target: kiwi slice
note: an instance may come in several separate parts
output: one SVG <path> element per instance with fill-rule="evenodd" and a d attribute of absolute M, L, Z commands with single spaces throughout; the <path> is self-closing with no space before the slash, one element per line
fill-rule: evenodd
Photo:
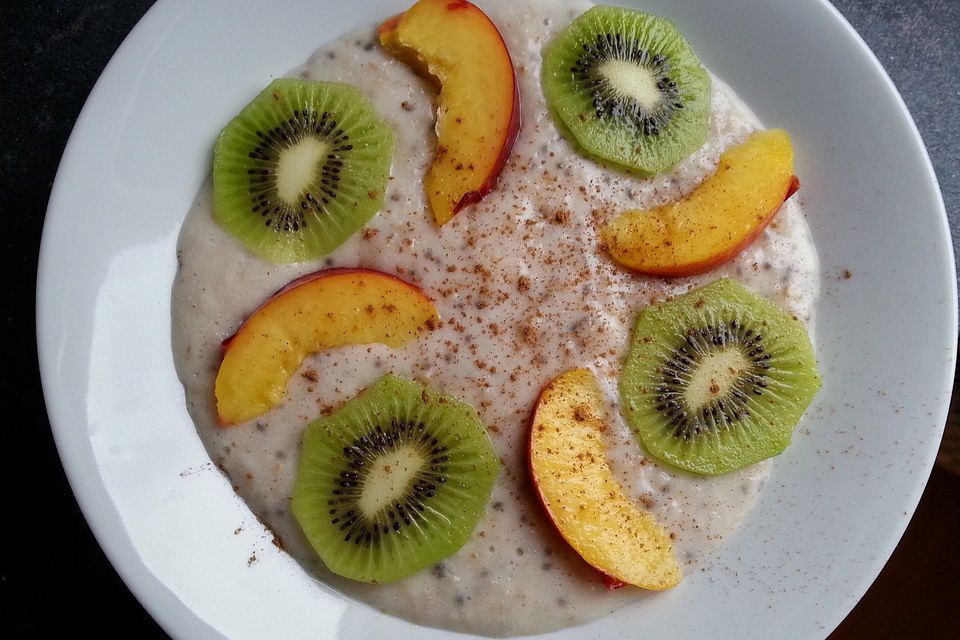
<path fill-rule="evenodd" d="M 472 406 L 415 382 L 388 374 L 333 413 L 310 424 L 306 429 L 292 502 L 293 513 L 314 549 L 331 571 L 357 581 L 384 583 L 406 577 L 454 553 L 467 541 L 483 512 L 500 465 L 482 423 Z"/>
<path fill-rule="evenodd" d="M 214 150 L 214 218 L 253 252 L 275 262 L 305 261 L 327 255 L 354 233 L 382 207 L 394 149 L 394 132 L 357 87 L 340 83 L 276 79 L 221 131 Z"/>
<path fill-rule="evenodd" d="M 710 77 L 685 39 L 671 22 L 661 17 L 622 8 L 596 6 L 585 12 L 547 44 L 543 52 L 542 83 L 548 104 L 579 146 L 591 155 L 635 170 L 643 175 L 657 174 L 671 167 L 701 146 L 706 139 L 710 106 Z"/>
<path fill-rule="evenodd" d="M 698 474 L 714 475 L 730 471 L 781 453 L 790 442 L 792 431 L 821 385 L 812 346 L 804 326 L 774 303 L 726 278 L 663 303 L 650 306 L 639 313 L 633 329 L 631 343 L 620 381 L 622 408 L 626 419 L 650 454 L 668 463 Z"/>

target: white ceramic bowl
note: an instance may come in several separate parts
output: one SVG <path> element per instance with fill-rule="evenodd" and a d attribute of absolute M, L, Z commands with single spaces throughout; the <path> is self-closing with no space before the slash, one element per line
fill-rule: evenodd
<path fill-rule="evenodd" d="M 270 539 L 210 463 L 185 410 L 170 347 L 170 293 L 176 265 L 175 245 L 181 221 L 210 166 L 212 142 L 220 127 L 270 79 L 302 63 L 316 46 L 362 24 L 372 24 L 404 8 L 404 0 L 246 2 L 161 0 L 134 29 L 103 73 L 84 108 L 65 152 L 49 204 L 41 253 L 38 298 L 39 358 L 50 419 L 67 475 L 89 524 L 122 578 L 159 623 L 176 638 L 439 638 L 453 635 L 387 617 L 311 581 Z M 794 138 L 803 199 L 822 262 L 823 296 L 816 323 L 825 384 L 789 450 L 776 460 L 771 481 L 745 527 L 718 552 L 705 570 L 688 576 L 681 588 L 586 626 L 554 634 L 553 638 L 823 638 L 841 621 L 874 579 L 900 537 L 922 492 L 942 432 L 954 369 L 957 323 L 953 255 L 943 206 L 927 155 L 905 106 L 876 59 L 842 17 L 823 0 L 744 0 L 734 3 L 650 0 L 642 8 L 675 19 L 696 47 L 705 64 L 726 80 L 768 125 L 787 127 Z"/>

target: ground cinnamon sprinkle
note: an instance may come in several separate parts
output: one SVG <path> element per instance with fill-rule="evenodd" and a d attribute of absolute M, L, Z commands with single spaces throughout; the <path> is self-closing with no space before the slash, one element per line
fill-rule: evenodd
<path fill-rule="evenodd" d="M 523 324 L 520 329 L 521 335 L 525 343 L 532 345 L 537 343 L 537 333 L 534 327 L 528 324 Z"/>
<path fill-rule="evenodd" d="M 496 517 L 485 524 L 487 539 L 518 561 L 517 544 L 500 545 L 517 531 L 539 531 L 544 514 L 528 508 L 531 494 L 522 458 L 532 408 L 545 382 L 569 367 L 591 367 L 604 384 L 611 439 L 620 437 L 615 385 L 605 385 L 617 376 L 627 342 L 624 324 L 656 294 L 676 293 L 684 283 L 632 277 L 598 249 L 597 230 L 628 207 L 641 207 L 649 201 L 652 188 L 629 177 L 599 180 L 588 159 L 569 151 L 548 120 L 530 118 L 495 188 L 484 200 L 466 207 L 442 227 L 434 222 L 421 180 L 433 157 L 433 143 L 423 152 L 405 140 L 432 134 L 433 114 L 417 93 L 391 93 L 387 86 L 377 94 L 396 123 L 415 133 L 400 135 L 394 167 L 398 178 L 388 189 L 388 206 L 359 235 L 334 254 L 338 266 L 354 266 L 397 274 L 420 289 L 433 302 L 441 319 L 424 321 L 425 330 L 401 349 L 376 343 L 369 352 L 347 345 L 344 352 L 313 354 L 296 390 L 316 387 L 308 399 L 287 398 L 303 404 L 294 429 L 355 395 L 366 382 L 388 372 L 416 379 L 459 398 L 477 408 L 504 465 L 498 486 Z M 446 568 L 447 587 L 452 576 L 463 576 L 465 583 L 475 579 L 474 569 L 454 559 Z M 485 560 L 475 565 L 510 578 L 530 567 L 500 566 Z M 525 560 L 540 573 L 539 549 L 524 542 Z M 261 440 L 291 432 L 281 421 L 259 436 Z M 241 463 L 230 461 L 229 466 L 247 493 Z M 578 408 L 576 420 L 599 420 L 590 408 Z M 255 479 L 257 491 L 276 478 L 266 471 Z M 576 585 L 562 594 L 576 604 Z M 299 538 L 290 535 L 287 542 L 297 554 Z M 288 471 L 295 466 L 293 457 L 280 463 Z M 473 590 L 474 602 L 463 606 L 480 607 L 478 592 Z M 385 309 L 390 300 L 376 301 L 375 310 Z M 530 603 L 539 603 L 540 594 L 529 593 Z M 371 66 L 363 82 L 379 72 Z M 251 449 L 245 441 L 235 457 Z M 396 310 L 402 314 L 406 306 L 397 302 Z M 779 265 L 767 277 L 777 277 Z"/>

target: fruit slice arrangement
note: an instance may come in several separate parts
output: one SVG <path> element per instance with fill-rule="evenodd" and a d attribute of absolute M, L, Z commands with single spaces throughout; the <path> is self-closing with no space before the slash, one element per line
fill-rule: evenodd
<path fill-rule="evenodd" d="M 621 407 L 626 419 L 652 456 L 697 474 L 716 475 L 751 464 L 782 452 L 790 441 L 793 430 L 821 384 L 812 347 L 804 326 L 775 304 L 726 278 L 669 301 L 643 309 L 637 317 L 620 382 Z"/>
<path fill-rule="evenodd" d="M 214 148 L 214 214 L 217 220 L 251 251 L 274 262 L 302 261 L 327 255 L 361 227 L 381 208 L 394 150 L 394 132 L 357 88 L 339 83 L 279 79 L 272 82 L 223 129 Z"/>
<path fill-rule="evenodd" d="M 763 232 L 783 204 L 799 187 L 799 181 L 793 174 L 793 151 L 788 134 L 780 129 L 753 133 L 745 142 L 721 154 L 717 171 L 683 199 L 648 211 L 636 210 L 626 212 L 601 231 L 601 243 L 617 262 L 640 273 L 670 277 L 694 275 L 708 270 L 734 257 Z"/>
<path fill-rule="evenodd" d="M 563 130 L 583 150 L 600 160 L 624 166 L 645 175 L 655 175 L 668 169 L 705 143 L 710 109 L 710 78 L 687 42 L 672 23 L 660 17 L 626 9 L 597 6 L 580 15 L 544 49 L 542 77 L 544 93 Z M 618 263 L 642 274 L 676 277 L 699 274 L 733 258 L 757 238 L 800 184 L 793 174 L 793 151 L 785 131 L 760 132 L 722 155 L 717 172 L 683 200 L 648 211 L 629 210 L 601 231 L 600 243 Z"/>
<path fill-rule="evenodd" d="M 472 406 L 415 382 L 388 375 L 330 415 L 307 426 L 292 502 L 292 511 L 316 552 L 333 572 L 358 581 L 385 583 L 410 575 L 455 552 L 468 539 L 483 512 L 499 468 L 484 426 Z"/>
<path fill-rule="evenodd" d="M 346 344 L 382 343 L 392 347 L 402 346 L 423 330 L 434 326 L 439 317 L 432 303 L 421 290 L 393 276 L 376 271 L 360 269 L 329 269 L 305 276 L 288 284 L 249 316 L 234 335 L 223 343 L 223 357 L 215 383 L 218 415 L 221 425 L 237 424 L 261 415 L 284 399 L 287 383 L 309 353 Z"/>
<path fill-rule="evenodd" d="M 466 206 L 476 202 L 493 189 L 518 135 L 520 120 L 519 92 L 510 55 L 496 26 L 480 9 L 465 0 L 420 0 L 404 13 L 382 24 L 379 29 L 381 43 L 387 51 L 439 85 L 436 131 L 438 137 L 436 154 L 424 181 L 426 194 L 437 223 L 443 225 Z"/>
<path fill-rule="evenodd" d="M 468 539 L 483 513 L 499 464 L 478 413 L 462 400 L 389 374 L 334 412 L 307 426 L 292 501 L 293 513 L 314 549 L 334 573 L 356 580 L 381 584 L 408 576 L 455 552 Z M 771 302 L 728 280 L 721 280 L 639 313 L 620 381 L 621 411 L 650 454 L 681 469 L 708 476 L 723 473 L 780 453 L 820 385 L 812 347 L 803 325 Z M 393 152 L 394 133 L 357 89 L 347 85 L 284 79 L 273 82 L 222 131 L 214 153 L 214 216 L 253 252 L 275 261 L 307 260 L 330 253 L 381 208 Z M 666 19 L 619 8 L 595 7 L 579 17 L 544 48 L 543 90 L 566 135 L 595 157 L 649 176 L 669 169 L 704 143 L 710 106 L 710 78 L 683 37 Z M 383 48 L 438 85 L 437 152 L 423 183 L 433 214 L 441 225 L 492 190 L 516 139 L 519 126 L 519 95 L 511 57 L 494 23 L 466 0 L 422 0 L 378 28 Z M 673 587 L 682 579 L 669 534 L 621 489 L 606 459 L 604 402 L 592 372 L 575 368 L 552 380 L 539 395 L 530 424 L 528 463 L 538 497 L 555 527 L 579 555 L 603 574 L 611 587 L 626 584 L 657 590 Z M 422 291 L 390 275 L 363 269 L 329 269 L 293 281 L 255 311 L 225 343 L 215 388 L 220 424 L 237 424 L 261 415 L 283 400 L 287 382 L 310 352 L 346 344 L 379 342 L 398 348 L 438 322 L 437 310 Z M 721 155 L 718 170 L 683 200 L 647 211 L 628 211 L 601 231 L 601 244 L 618 263 L 641 273 L 671 277 L 698 274 L 732 258 L 759 235 L 798 186 L 789 137 L 783 131 L 765 131 Z"/>
<path fill-rule="evenodd" d="M 566 372 L 550 382 L 542 392 L 534 410 L 529 439 L 529 465 L 534 485 L 541 502 L 558 531 L 585 561 L 609 577 L 607 582 L 615 586 L 624 583 L 655 590 L 670 588 L 679 583 L 681 574 L 669 536 L 648 512 L 641 510 L 624 492 L 615 479 L 606 457 L 607 446 L 603 434 L 606 428 L 601 392 L 592 373 L 584 368 Z"/>
<path fill-rule="evenodd" d="M 548 44 L 543 53 L 542 84 L 548 103 L 577 145 L 593 156 L 633 169 L 644 175 L 657 174 L 671 167 L 702 145 L 706 138 L 710 105 L 710 79 L 690 46 L 673 24 L 663 18 L 622 8 L 596 6 L 582 14 Z"/>

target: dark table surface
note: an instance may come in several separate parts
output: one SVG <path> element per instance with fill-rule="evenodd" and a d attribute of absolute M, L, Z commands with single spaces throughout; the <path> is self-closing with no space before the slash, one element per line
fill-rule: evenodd
<path fill-rule="evenodd" d="M 82 105 L 102 69 L 153 0 L 5 0 L 0 5 L 0 167 L 3 275 L 2 354 L 5 365 L 0 370 L 0 397 L 14 419 L 4 425 L 3 470 L 7 501 L 0 569 L 3 614 L 0 636 L 22 638 L 60 638 L 88 631 L 110 630 L 112 635 L 140 638 L 166 637 L 116 576 L 83 520 L 60 466 L 43 404 L 36 355 L 34 305 L 37 256 L 47 200 L 63 148 Z M 837 0 L 835 4 L 865 39 L 894 80 L 918 124 L 939 177 L 956 249 L 960 238 L 960 0 Z M 954 638 L 960 626 L 960 479 L 937 466 L 902 542 L 869 592 L 831 638 Z"/>

